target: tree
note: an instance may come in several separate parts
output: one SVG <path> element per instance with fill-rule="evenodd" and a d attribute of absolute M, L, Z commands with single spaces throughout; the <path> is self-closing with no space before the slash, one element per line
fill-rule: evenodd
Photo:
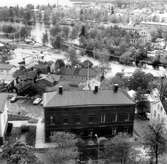
<path fill-rule="evenodd" d="M 79 32 L 79 28 L 76 26 L 75 25 L 72 29 L 70 36 L 71 39 L 76 39 L 78 36 Z"/>
<path fill-rule="evenodd" d="M 23 14 L 23 20 L 24 18 L 23 22 L 24 20 L 24 24 L 29 25 L 30 25 L 32 18 L 33 18 L 32 11 L 31 9 L 26 9 Z"/>
<path fill-rule="evenodd" d="M 138 90 L 137 90 L 135 98 L 136 102 L 137 113 L 146 118 L 146 112 L 148 112 L 150 107 L 150 105 L 149 101 L 148 101 L 146 96 L 145 95 L 146 92 L 142 90 L 140 89 L 142 88 L 138 88 Z"/>
<path fill-rule="evenodd" d="M 1 159 L 3 159 L 7 161 L 7 164 L 42 164 L 34 154 L 32 150 L 25 144 L 20 142 L 16 142 L 16 143 L 9 145 L 5 145 L 3 148 L 2 154 L 1 155 Z"/>
<path fill-rule="evenodd" d="M 64 38 L 68 39 L 70 30 L 69 27 L 66 26 L 62 28 L 62 30 Z"/>
<path fill-rule="evenodd" d="M 138 70 L 136 70 L 130 78 L 129 81 L 128 85 L 129 89 L 133 89 L 133 90 L 137 91 L 138 88 L 140 88 L 145 91 L 145 92 L 151 88 L 151 83 L 153 79 L 153 76 L 150 74 L 146 74 L 145 72 Z"/>
<path fill-rule="evenodd" d="M 61 31 L 61 29 L 59 25 L 55 25 L 55 26 L 51 28 L 50 33 L 51 36 L 54 37 L 58 35 Z"/>
<path fill-rule="evenodd" d="M 69 59 L 70 61 L 72 66 L 76 66 L 79 62 L 77 57 L 76 50 L 73 48 L 69 48 L 68 52 L 69 54 Z"/>
<path fill-rule="evenodd" d="M 12 33 L 16 32 L 16 27 L 15 27 L 12 25 L 3 25 L 2 30 L 3 32 L 9 34 L 7 33 Z"/>
<path fill-rule="evenodd" d="M 46 31 L 43 35 L 42 40 L 43 45 L 46 45 L 44 44 L 48 43 L 48 33 Z"/>
<path fill-rule="evenodd" d="M 149 125 L 148 124 L 148 129 L 146 135 L 144 137 L 144 142 L 145 146 L 149 148 L 150 152 L 150 157 L 151 159 L 155 159 L 155 163 L 158 164 L 159 160 L 159 156 L 165 152 L 166 150 L 167 144 L 167 140 L 166 140 L 164 124 L 161 122 L 157 122 L 157 121 L 153 123 Z"/>
<path fill-rule="evenodd" d="M 131 144 L 129 140 L 129 136 L 128 136 L 125 134 L 120 134 L 118 135 L 113 138 L 109 140 L 104 143 L 104 157 L 110 162 L 111 160 L 111 162 L 115 161 L 113 162 L 119 161 L 122 163 L 120 164 L 125 164 L 129 155 L 131 148 Z"/>
<path fill-rule="evenodd" d="M 61 36 L 59 35 L 57 36 L 56 37 L 56 38 L 51 37 L 51 42 L 52 46 L 56 49 L 61 49 L 63 45 L 63 40 Z"/>
<path fill-rule="evenodd" d="M 30 34 L 30 29 L 27 27 L 21 27 L 20 31 L 19 34 L 20 32 L 20 37 L 24 39 Z"/>
<path fill-rule="evenodd" d="M 86 37 L 86 27 L 83 25 L 81 29 L 80 38 L 82 36 Z"/>
<path fill-rule="evenodd" d="M 51 163 L 56 164 L 64 164 L 71 160 L 72 160 L 74 163 L 76 158 L 77 159 L 79 154 L 78 151 L 77 144 L 78 140 L 75 135 L 71 133 L 61 132 L 56 132 L 55 135 L 50 138 L 52 142 L 56 142 L 58 145 L 59 146 L 55 148 L 48 151 L 48 156 L 50 160 Z"/>

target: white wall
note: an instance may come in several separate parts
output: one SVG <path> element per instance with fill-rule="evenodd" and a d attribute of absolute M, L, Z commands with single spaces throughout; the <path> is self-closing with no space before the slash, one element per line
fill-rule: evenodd
<path fill-rule="evenodd" d="M 162 122 L 164 123 L 166 128 L 167 128 L 167 114 L 161 102 L 162 101 L 154 101 L 150 103 L 150 121 L 154 121 L 157 120 L 158 122 Z"/>
<path fill-rule="evenodd" d="M 7 109 L 7 104 L 5 104 L 4 108 L 4 112 L 2 113 L 0 113 L 0 137 L 4 137 L 4 135 L 6 128 L 8 120 Z"/>

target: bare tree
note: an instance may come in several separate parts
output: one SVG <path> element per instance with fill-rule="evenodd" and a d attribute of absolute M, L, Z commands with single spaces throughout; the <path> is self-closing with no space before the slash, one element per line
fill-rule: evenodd
<path fill-rule="evenodd" d="M 151 159 L 155 159 L 155 163 L 158 164 L 159 160 L 159 156 L 163 154 L 166 150 L 167 142 L 165 135 L 165 133 L 164 124 L 161 122 L 157 122 L 157 121 L 153 123 L 148 126 L 148 129 L 146 135 L 144 137 L 144 142 L 145 146 L 149 148 L 150 152 L 150 157 Z"/>
<path fill-rule="evenodd" d="M 104 157 L 109 160 L 109 162 L 114 160 L 115 163 L 115 161 L 119 161 L 122 163 L 120 164 L 125 164 L 127 161 L 131 148 L 131 144 L 129 140 L 129 136 L 128 136 L 125 134 L 120 134 L 118 135 L 106 142 L 105 141 L 104 150 Z"/>

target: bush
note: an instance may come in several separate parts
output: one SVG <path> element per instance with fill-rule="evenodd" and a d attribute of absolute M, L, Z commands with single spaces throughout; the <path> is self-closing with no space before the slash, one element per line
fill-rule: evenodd
<path fill-rule="evenodd" d="M 26 136 L 26 143 L 31 146 L 35 146 L 36 130 L 36 126 L 29 126 L 29 130 Z"/>

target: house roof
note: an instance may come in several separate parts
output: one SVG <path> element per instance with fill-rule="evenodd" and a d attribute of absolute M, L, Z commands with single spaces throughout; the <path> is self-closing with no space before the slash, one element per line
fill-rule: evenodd
<path fill-rule="evenodd" d="M 61 69 L 61 73 L 59 73 L 63 75 L 74 76 L 84 76 L 84 77 L 88 75 L 88 69 L 86 68 L 65 68 L 65 67 Z M 95 69 L 90 68 L 89 71 L 89 76 L 91 77 L 95 77 L 97 75 L 97 71 L 93 70 Z"/>
<path fill-rule="evenodd" d="M 0 64 L 0 70 L 9 70 L 13 68 L 13 66 L 8 64 Z"/>
<path fill-rule="evenodd" d="M 7 99 L 9 94 L 7 93 L 0 93 L 0 113 L 3 113 L 4 111 L 4 109 L 5 103 Z"/>
<path fill-rule="evenodd" d="M 37 75 L 37 71 L 32 71 L 24 72 L 26 71 L 22 72 L 20 72 L 20 74 L 16 75 L 22 80 L 32 79 L 30 80 L 34 79 Z M 18 72 L 19 72 L 19 71 L 18 70 Z"/>
<path fill-rule="evenodd" d="M 60 107 L 79 106 L 103 106 L 122 105 L 133 105 L 134 103 L 126 94 L 119 89 L 117 93 L 114 93 L 113 90 L 99 90 L 98 93 L 94 94 L 93 91 L 63 91 L 63 94 L 61 95 L 57 92 L 46 93 L 43 95 L 44 101 L 44 106 L 45 108 L 50 107 Z"/>

